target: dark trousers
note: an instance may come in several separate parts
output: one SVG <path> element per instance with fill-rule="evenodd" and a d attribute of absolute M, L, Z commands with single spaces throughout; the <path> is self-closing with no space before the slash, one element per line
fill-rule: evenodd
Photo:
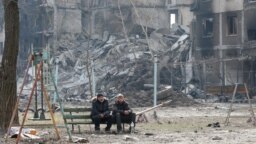
<path fill-rule="evenodd" d="M 95 125 L 95 130 L 99 130 L 100 128 L 100 124 L 104 124 L 107 123 L 107 125 L 106 129 L 110 129 L 112 124 L 112 117 L 110 116 L 108 116 L 101 118 L 97 115 L 98 116 L 92 116 L 92 120 Z"/>
<path fill-rule="evenodd" d="M 131 123 L 133 122 L 135 128 L 135 124 L 136 114 L 134 113 L 130 113 L 127 115 L 122 114 L 118 113 L 117 113 L 113 115 L 113 123 L 116 123 L 117 125 L 117 130 L 121 130 L 122 128 L 121 124 L 124 123 L 132 124 Z"/>

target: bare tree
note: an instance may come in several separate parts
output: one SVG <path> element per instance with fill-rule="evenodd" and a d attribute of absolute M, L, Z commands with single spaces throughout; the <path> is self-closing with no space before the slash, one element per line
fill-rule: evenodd
<path fill-rule="evenodd" d="M 88 42 L 88 49 L 86 55 L 86 70 L 89 81 L 89 88 L 91 96 L 91 97 L 95 96 L 93 95 L 92 80 L 92 73 L 91 60 L 91 56 L 89 51 L 90 47 L 90 43 L 92 32 L 92 9 L 91 9 L 93 5 L 94 0 L 90 1 L 92 2 L 89 1 L 88 7 L 89 11 L 89 16 L 90 14 L 89 21 L 89 27 Z"/>
<path fill-rule="evenodd" d="M 16 93 L 17 86 L 16 81 L 16 68 L 19 45 L 19 17 L 18 0 L 3 0 L 4 10 L 5 32 L 5 43 L 4 48 L 3 55 L 0 68 L 0 114 L 0 127 L 4 130 L 6 131 L 12 115 L 16 102 L 17 98 Z M 18 112 L 14 121 L 14 124 L 18 124 Z"/>

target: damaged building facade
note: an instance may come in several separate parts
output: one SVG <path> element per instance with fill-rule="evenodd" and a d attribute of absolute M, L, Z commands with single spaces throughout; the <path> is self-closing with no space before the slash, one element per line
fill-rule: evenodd
<path fill-rule="evenodd" d="M 126 28 L 127 34 L 135 33 L 141 29 L 141 25 L 148 29 L 148 33 L 152 32 L 152 30 L 162 28 L 170 28 L 172 24 L 177 23 L 183 25 L 189 26 L 191 22 L 194 14 L 190 12 L 190 6 L 194 0 L 126 0 L 64 0 L 66 1 L 60 0 L 47 0 L 47 3 L 54 3 L 55 8 L 54 10 L 58 22 L 54 24 L 58 27 L 58 32 L 67 33 L 82 33 L 86 34 L 91 33 L 93 38 L 102 38 L 106 31 L 113 34 L 119 34 L 123 31 L 122 20 Z M 74 27 L 70 27 L 73 23 Z M 120 14 L 119 8 L 122 12 Z"/>
<path fill-rule="evenodd" d="M 81 62 L 75 57 L 69 56 L 71 51 L 76 53 L 89 49 L 96 55 L 97 49 L 106 50 L 108 54 L 114 53 L 115 49 L 126 46 L 124 38 L 127 34 L 129 39 L 134 42 L 136 48 L 141 50 L 142 55 L 148 47 L 154 51 L 158 51 L 164 43 L 164 50 L 171 49 L 166 61 L 161 63 L 173 63 L 170 57 L 180 56 L 182 44 L 184 49 L 193 48 L 189 60 L 193 65 L 193 73 L 189 73 L 193 79 L 193 83 L 199 83 L 200 89 L 206 89 L 207 86 L 218 86 L 231 85 L 235 83 L 247 83 L 251 90 L 255 84 L 255 69 L 254 50 L 256 46 L 256 31 L 254 19 L 256 10 L 256 6 L 255 0 L 39 0 L 35 1 L 19 1 L 21 8 L 21 23 L 20 56 L 19 66 L 25 66 L 27 57 L 32 45 L 34 49 L 38 49 L 48 47 L 52 55 L 58 56 L 66 61 L 63 67 L 68 67 L 70 71 Z M 170 80 L 163 80 L 165 84 L 171 84 L 175 75 L 166 67 L 168 73 L 164 73 L 160 66 L 159 73 L 165 75 L 163 79 L 171 77 Z M 176 72 L 187 78 L 187 72 L 181 71 Z M 149 38 L 149 43 L 145 39 L 145 33 L 143 29 L 144 27 Z M 148 74 L 149 79 L 143 83 L 151 83 L 151 75 Z M 186 78 L 182 78 L 185 84 L 190 83 Z M 175 28 L 175 24 L 186 27 L 180 28 Z M 175 29 L 174 34 L 170 34 L 170 29 Z M 177 41 L 184 33 L 183 40 Z M 175 33 L 176 29 L 178 31 L 183 30 L 180 34 Z M 0 42 L 4 35 L 0 34 Z M 188 25 L 190 28 L 190 35 L 188 29 L 186 29 Z M 80 49 L 79 52 L 75 52 L 75 49 Z M 112 41 L 110 41 L 113 37 L 117 38 Z M 182 64 L 189 61 L 183 60 Z M 88 42 L 89 39 L 94 42 Z M 82 75 L 83 71 L 78 74 Z M 81 89 L 85 88 L 84 84 Z"/>
<path fill-rule="evenodd" d="M 93 1 L 89 0 L 81 1 L 83 7 L 82 12 L 84 18 L 82 22 L 86 29 L 91 29 L 91 33 L 93 34 L 93 37 L 97 37 L 101 38 L 106 31 L 110 33 L 118 35 L 122 35 L 123 29 L 123 25 L 125 26 L 127 34 L 139 32 L 142 26 L 147 27 L 148 33 L 152 32 L 152 29 L 163 28 L 168 28 L 170 24 L 166 20 L 168 17 L 168 12 L 166 8 L 166 1 L 164 0 L 157 1 L 153 0 L 142 0 L 138 1 L 120 0 L 99 0 Z"/>
<path fill-rule="evenodd" d="M 192 23 L 192 29 L 193 33 L 192 40 L 194 43 L 194 55 L 197 60 L 203 60 L 203 62 L 197 67 L 202 75 L 198 75 L 198 78 L 202 81 L 204 86 L 217 86 L 232 85 L 236 83 L 247 83 L 249 86 L 252 92 L 256 84 L 255 73 L 255 50 L 256 46 L 255 44 L 256 40 L 255 36 L 256 22 L 255 24 L 256 0 L 194 0 L 194 2 L 191 6 L 191 11 L 195 13 L 195 18 Z"/>
<path fill-rule="evenodd" d="M 170 27 L 172 27 L 171 25 L 174 23 L 176 23 L 180 25 L 190 26 L 191 23 L 193 19 L 194 15 L 195 14 L 190 11 L 190 7 L 193 2 L 193 0 L 167 0 L 166 2 L 166 6 L 169 13 L 169 19 Z"/>

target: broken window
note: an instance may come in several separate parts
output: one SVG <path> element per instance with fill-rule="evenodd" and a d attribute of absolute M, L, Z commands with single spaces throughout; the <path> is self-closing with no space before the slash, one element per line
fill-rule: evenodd
<path fill-rule="evenodd" d="M 172 28 L 172 25 L 176 23 L 176 14 L 175 13 L 171 13 L 170 16 L 170 28 Z"/>
<path fill-rule="evenodd" d="M 202 20 L 203 30 L 203 37 L 208 37 L 213 36 L 213 18 L 206 18 Z"/>
<path fill-rule="evenodd" d="M 0 54 L 2 54 L 4 49 L 4 47 L 3 42 L 0 42 Z"/>
<path fill-rule="evenodd" d="M 227 25 L 228 31 L 228 35 L 236 35 L 237 33 L 237 16 L 228 16 L 227 19 Z"/>
<path fill-rule="evenodd" d="M 248 39 L 249 41 L 254 40 L 256 40 L 256 29 L 248 29 L 247 31 L 248 35 Z"/>

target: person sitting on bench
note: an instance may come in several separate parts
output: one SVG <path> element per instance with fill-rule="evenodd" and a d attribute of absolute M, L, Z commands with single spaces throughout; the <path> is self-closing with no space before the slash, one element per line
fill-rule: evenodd
<path fill-rule="evenodd" d="M 130 133 L 132 129 L 132 126 L 135 127 L 135 124 L 136 114 L 132 112 L 132 111 L 129 107 L 127 102 L 124 99 L 124 95 L 122 94 L 118 94 L 116 97 L 116 101 L 113 107 L 113 123 L 116 123 L 117 125 L 117 132 L 120 133 L 122 132 L 122 128 L 121 123 L 129 123 L 130 125 Z"/>
<path fill-rule="evenodd" d="M 95 131 L 100 131 L 100 123 L 106 123 L 107 121 L 107 127 L 106 125 L 105 131 L 110 131 L 110 130 L 112 123 L 112 119 L 110 115 L 110 113 L 108 101 L 103 95 L 104 94 L 99 94 L 98 93 L 97 98 L 94 102 L 93 100 L 92 107 L 91 116 L 92 120 L 95 125 Z"/>

